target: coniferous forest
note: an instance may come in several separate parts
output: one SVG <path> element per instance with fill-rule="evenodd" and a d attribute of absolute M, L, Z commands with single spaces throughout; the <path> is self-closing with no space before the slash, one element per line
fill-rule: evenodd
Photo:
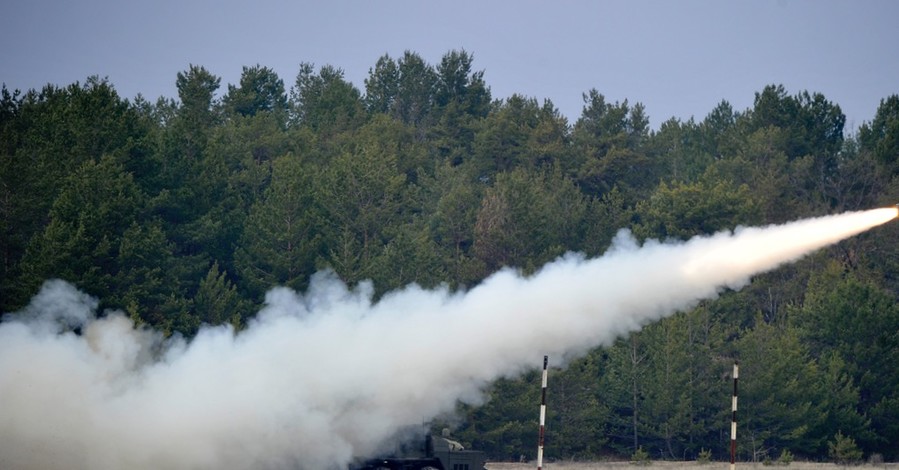
<path fill-rule="evenodd" d="M 351 285 L 372 279 L 376 296 L 411 283 L 465 290 L 506 265 L 530 273 L 568 251 L 600 256 L 620 228 L 629 228 L 638 239 L 681 240 L 743 225 L 767 225 L 806 217 L 893 205 L 899 200 L 899 95 L 884 97 L 875 115 L 857 129 L 846 129 L 840 106 L 818 93 L 770 85 L 757 92 L 751 109 L 739 110 L 723 100 L 702 119 L 670 119 L 651 130 L 646 108 L 638 102 L 610 102 L 596 88 L 583 93 L 583 113 L 570 123 L 549 100 L 516 95 L 496 100 L 469 52 L 451 50 L 433 65 L 414 52 L 378 58 L 361 88 L 347 81 L 339 68 L 302 63 L 292 84 L 262 65 L 244 67 L 239 83 L 223 85 L 215 73 L 195 64 L 176 75 L 177 97 L 122 99 L 109 81 L 93 76 L 83 82 L 20 92 L 3 87 L 0 118 L 0 312 L 14 312 L 25 306 L 47 278 L 64 278 L 101 301 L 101 308 L 122 310 L 142 326 L 191 337 L 203 324 L 245 326 L 271 287 L 281 285 L 304 291 L 312 274 L 328 268 Z M 899 230 L 893 223 L 826 249 L 756 279 L 748 286 L 679 313 L 552 371 L 547 421 L 547 446 L 557 458 L 584 460 L 629 457 L 642 450 L 653 459 L 729 458 L 731 369 L 735 356 L 741 359 L 741 410 L 739 459 L 759 462 L 785 455 L 814 459 L 899 459 Z M 483 406 L 459 405 L 458 439 L 496 460 L 535 455 L 540 375 L 538 370 L 491 384 Z"/>

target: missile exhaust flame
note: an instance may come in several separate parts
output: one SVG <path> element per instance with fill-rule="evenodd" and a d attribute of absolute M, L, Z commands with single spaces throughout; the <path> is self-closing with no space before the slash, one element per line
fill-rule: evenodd
<path fill-rule="evenodd" d="M 279 287 L 269 292 L 264 306 L 245 331 L 236 334 L 228 327 L 204 327 L 192 341 L 164 340 L 158 333 L 135 327 L 125 315 L 111 312 L 97 318 L 97 301 L 62 281 L 48 281 L 24 311 L 5 316 L 0 328 L 0 468 L 169 469 L 242 468 L 339 468 L 356 456 L 372 455 L 399 429 L 452 410 L 458 400 L 479 404 L 484 386 L 496 378 L 517 374 L 528 368 L 535 349 L 552 356 L 558 364 L 663 317 L 717 295 L 724 288 L 741 288 L 754 276 L 896 218 L 899 209 L 891 208 L 822 217 L 762 228 L 744 228 L 678 243 L 647 242 L 641 246 L 626 232 L 619 233 L 608 253 L 594 260 L 571 254 L 547 265 L 530 278 L 509 269 L 502 270 L 467 292 L 455 293 L 444 289 L 428 290 L 412 285 L 373 302 L 370 283 L 351 289 L 327 272 L 315 275 L 305 294 Z M 82 335 L 67 331 L 80 326 Z"/>

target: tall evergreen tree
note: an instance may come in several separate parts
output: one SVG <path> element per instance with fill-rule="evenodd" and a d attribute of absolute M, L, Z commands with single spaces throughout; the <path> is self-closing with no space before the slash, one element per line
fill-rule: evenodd
<path fill-rule="evenodd" d="M 233 283 L 228 280 L 225 273 L 219 270 L 218 264 L 214 263 L 205 277 L 200 283 L 197 293 L 193 300 L 195 314 L 201 322 L 210 325 L 218 325 L 229 322 L 235 327 L 239 327 L 246 312 L 242 302 Z"/>
<path fill-rule="evenodd" d="M 314 193 L 317 188 L 318 169 L 305 163 L 301 157 L 289 154 L 275 159 L 272 176 L 272 182 L 261 199 L 257 200 L 250 209 L 236 253 L 236 262 L 243 284 L 256 300 L 261 300 L 263 293 L 274 286 L 282 285 L 301 290 L 307 286 L 309 277 L 313 272 L 316 260 L 322 253 L 321 227 L 324 222 L 322 212 Z"/>
<path fill-rule="evenodd" d="M 391 114 L 396 108 L 399 91 L 399 80 L 400 74 L 397 62 L 386 54 L 379 58 L 374 68 L 369 69 L 369 76 L 364 80 L 365 86 L 365 95 L 363 99 L 367 110 L 371 113 Z"/>
<path fill-rule="evenodd" d="M 571 181 L 562 176 L 560 171 L 529 172 L 519 169 L 508 173 L 499 174 L 497 183 L 486 191 L 478 214 L 474 231 L 475 236 L 473 250 L 484 263 L 489 273 L 507 266 L 514 266 L 531 273 L 544 264 L 569 251 L 577 251 L 583 242 L 584 226 L 582 222 L 587 210 L 587 201 Z"/>
<path fill-rule="evenodd" d="M 844 274 L 838 265 L 832 264 L 825 270 L 812 277 L 802 308 L 796 311 L 795 319 L 814 356 L 823 361 L 828 360 L 831 354 L 837 354 L 845 364 L 844 371 L 852 377 L 852 385 L 858 389 L 857 410 L 871 420 L 871 429 L 876 437 L 854 436 L 867 450 L 893 457 L 897 452 L 887 444 L 897 439 L 895 420 L 898 415 L 899 373 L 890 365 L 899 359 L 899 312 L 890 295 L 874 285 Z M 851 421 L 846 425 L 858 425 Z"/>
<path fill-rule="evenodd" d="M 371 278 L 376 265 L 375 257 L 381 253 L 390 236 L 391 232 L 406 221 L 408 197 L 406 187 L 406 175 L 399 170 L 395 153 L 380 146 L 377 142 L 360 140 L 355 146 L 345 150 L 334 158 L 325 169 L 316 191 L 316 201 L 324 210 L 326 223 L 322 230 L 323 241 L 326 252 L 324 263 L 335 270 L 341 278 L 351 283 Z"/>
<path fill-rule="evenodd" d="M 877 160 L 886 168 L 889 175 L 895 175 L 899 170 L 899 95 L 894 94 L 880 101 L 876 114 L 872 121 L 863 123 L 859 130 L 859 139 L 863 149 L 867 150 L 874 154 Z"/>
<path fill-rule="evenodd" d="M 752 195 L 747 186 L 736 187 L 721 181 L 714 183 L 699 182 L 692 184 L 681 183 L 672 185 L 661 183 L 651 197 L 638 203 L 636 209 L 638 221 L 633 231 L 639 238 L 668 239 L 684 240 L 697 235 L 708 235 L 733 226 L 754 224 L 759 222 L 758 212 Z"/>
<path fill-rule="evenodd" d="M 195 161 L 200 158 L 200 154 L 207 144 L 210 128 L 217 123 L 215 93 L 220 85 L 220 78 L 212 74 L 203 67 L 191 65 L 188 70 L 177 74 L 176 85 L 181 104 L 178 113 L 178 120 L 173 124 L 177 129 L 178 136 L 183 139 L 179 144 L 181 157 Z"/>
<path fill-rule="evenodd" d="M 302 63 L 294 86 L 291 91 L 291 111 L 294 124 L 306 126 L 326 139 L 341 132 L 354 129 L 361 125 L 365 119 L 364 107 L 361 94 L 355 86 L 345 80 L 343 71 L 330 65 L 325 65 L 315 74 L 313 65 L 309 63 Z"/>
<path fill-rule="evenodd" d="M 572 132 L 578 183 L 587 194 L 599 196 L 617 187 L 630 197 L 636 198 L 644 191 L 650 190 L 657 184 L 655 162 L 649 159 L 642 146 L 648 132 L 648 120 L 643 111 L 643 106 L 639 103 L 631 108 L 626 100 L 622 103 L 611 104 L 606 102 L 605 97 L 593 88 L 583 95 L 584 105 L 582 115 L 576 122 Z"/>
<path fill-rule="evenodd" d="M 496 173 L 516 169 L 545 169 L 557 165 L 561 166 L 568 163 L 568 135 L 567 122 L 548 101 L 541 107 L 535 99 L 527 99 L 518 95 L 513 95 L 495 108 L 484 120 L 475 135 L 473 161 L 469 163 L 475 167 L 479 177 L 492 179 Z"/>
<path fill-rule="evenodd" d="M 223 100 L 224 107 L 233 115 L 253 116 L 261 112 L 282 113 L 287 110 L 287 98 L 283 81 L 278 76 L 274 70 L 257 64 L 251 67 L 244 66 L 241 75 L 239 86 L 228 85 L 228 91 Z"/>
<path fill-rule="evenodd" d="M 432 110 L 435 104 L 435 94 L 437 83 L 437 77 L 433 67 L 426 62 L 420 55 L 410 51 L 406 51 L 401 59 L 397 61 L 399 80 L 397 97 L 393 115 L 402 121 L 413 126 L 418 130 L 417 136 L 422 139 L 425 135 L 425 131 L 432 123 Z"/>
<path fill-rule="evenodd" d="M 45 279 L 59 278 L 72 282 L 93 295 L 109 300 L 115 297 L 120 286 L 118 276 L 122 268 L 119 250 L 125 231 L 136 222 L 143 203 L 143 197 L 130 175 L 108 155 L 97 162 L 88 161 L 66 178 L 49 214 L 49 223 L 40 235 L 32 239 L 23 261 L 26 277 L 22 287 L 33 293 Z"/>
<path fill-rule="evenodd" d="M 798 336 L 798 330 L 787 325 L 766 323 L 759 315 L 753 328 L 742 335 L 735 344 L 740 363 L 740 404 L 743 409 L 753 411 L 744 413 L 740 423 L 743 437 L 737 445 L 742 458 L 757 462 L 776 457 L 785 449 L 794 453 L 801 453 L 807 450 L 813 453 L 825 443 L 824 437 L 813 433 L 822 420 L 820 379 L 818 370 Z"/>

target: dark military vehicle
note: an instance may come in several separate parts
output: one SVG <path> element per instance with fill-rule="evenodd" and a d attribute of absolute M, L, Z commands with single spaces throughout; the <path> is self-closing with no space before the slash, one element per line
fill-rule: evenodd
<path fill-rule="evenodd" d="M 414 455 L 404 451 L 395 456 L 371 459 L 355 465 L 350 465 L 350 470 L 485 470 L 485 455 L 482 451 L 465 450 L 461 444 L 448 438 L 448 433 L 444 431 L 444 437 L 439 437 L 428 434 L 425 438 L 423 448 Z"/>

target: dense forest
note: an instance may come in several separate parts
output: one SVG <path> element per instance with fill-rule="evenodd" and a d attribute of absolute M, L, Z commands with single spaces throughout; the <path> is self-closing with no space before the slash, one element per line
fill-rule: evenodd
<path fill-rule="evenodd" d="M 351 285 L 372 279 L 378 295 L 411 283 L 465 290 L 506 265 L 528 274 L 568 251 L 601 255 L 620 228 L 629 228 L 638 239 L 678 240 L 744 225 L 766 225 L 805 217 L 890 205 L 899 201 L 899 94 L 883 98 L 873 119 L 849 131 L 839 105 L 816 93 L 770 85 L 756 93 L 753 108 L 737 111 L 724 100 L 701 120 L 668 119 L 652 130 L 642 103 L 610 102 L 595 88 L 584 93 L 582 114 L 571 124 L 549 101 L 518 95 L 496 100 L 468 51 L 450 51 L 435 65 L 413 52 L 377 59 L 361 89 L 346 80 L 340 68 L 302 63 L 290 88 L 269 67 L 245 66 L 239 83 L 222 88 L 220 78 L 197 64 L 176 75 L 177 98 L 123 100 L 109 81 L 93 76 L 83 82 L 22 92 L 3 87 L 0 112 L 0 312 L 12 312 L 24 307 L 47 278 L 63 278 L 140 323 L 169 334 L 194 335 L 203 324 L 245 326 L 270 288 L 279 284 L 303 291 L 313 273 L 328 268 Z M 787 455 L 813 459 L 899 459 L 899 255 L 897 226 L 891 224 L 754 279 L 751 285 L 654 324 L 551 372 L 546 435 L 547 454 L 566 459 L 625 458 L 643 450 L 653 459 L 729 458 L 731 371 L 734 358 L 741 360 L 739 459 L 761 461 Z M 499 460 L 535 454 L 540 381 L 536 371 L 491 383 L 484 406 L 460 405 L 456 432 L 461 441 Z"/>

